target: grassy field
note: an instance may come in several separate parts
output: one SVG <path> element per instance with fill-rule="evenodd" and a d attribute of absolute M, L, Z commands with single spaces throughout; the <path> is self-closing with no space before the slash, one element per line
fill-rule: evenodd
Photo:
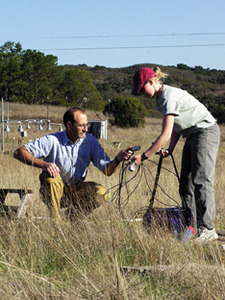
<path fill-rule="evenodd" d="M 92 166 L 90 166 L 87 180 L 97 181 L 107 187 L 115 197 L 79 223 L 72 223 L 64 218 L 60 224 L 49 220 L 47 210 L 39 197 L 39 178 L 40 170 L 25 165 L 12 158 L 13 149 L 35 138 L 48 133 L 45 127 L 42 132 L 35 126 L 27 130 L 27 138 L 20 138 L 17 125 L 12 125 L 10 133 L 5 138 L 5 154 L 0 155 L 1 170 L 0 183 L 1 188 L 29 188 L 34 190 L 33 202 L 29 205 L 26 218 L 9 220 L 0 218 L 0 299 L 8 300 L 17 299 L 47 299 L 51 300 L 110 299 L 225 299 L 225 252 L 221 246 L 225 241 L 218 241 L 203 245 L 192 242 L 185 244 L 176 239 L 174 235 L 157 227 L 153 228 L 149 235 L 140 221 L 130 222 L 131 218 L 142 217 L 150 199 L 159 158 L 155 155 L 138 171 L 125 173 L 126 183 L 122 189 L 119 202 L 117 197 L 121 175 L 122 164 L 115 174 L 107 178 Z M 108 139 L 99 141 L 112 159 L 119 150 L 131 145 L 140 145 L 144 151 L 154 141 L 161 129 L 161 122 L 157 119 L 146 119 L 146 128 L 132 129 L 122 129 L 108 126 Z M 180 201 L 178 193 L 178 182 L 175 175 L 171 158 L 164 159 L 154 206 L 161 207 L 168 205 L 176 206 Z M 216 217 L 216 230 L 225 232 L 225 203 L 224 198 L 225 176 L 225 127 L 221 125 L 221 142 L 216 169 L 215 187 L 217 212 Z M 10 119 L 46 118 L 46 107 L 10 104 Z M 49 107 L 49 117 L 52 122 L 61 122 L 65 108 Z M 174 157 L 178 170 L 180 169 L 181 154 L 183 143 L 182 139 L 177 146 Z M 12 194 L 5 199 L 9 205 L 15 205 L 19 203 L 17 196 Z M 98 119 L 97 114 L 88 111 L 89 119 Z M 56 126 L 51 132 L 58 131 Z M 120 149 L 116 147 L 121 142 Z M 101 113 L 100 118 L 105 119 Z"/>

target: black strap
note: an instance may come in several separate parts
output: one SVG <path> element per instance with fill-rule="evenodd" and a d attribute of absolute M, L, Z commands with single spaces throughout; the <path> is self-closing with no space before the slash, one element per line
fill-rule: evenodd
<path fill-rule="evenodd" d="M 158 162 L 157 172 L 156 176 L 153 190 L 151 199 L 150 200 L 149 206 L 147 212 L 148 213 L 152 211 L 155 197 L 158 184 L 161 168 L 162 166 L 163 156 L 160 155 L 159 164 Z M 183 184 L 180 179 L 179 174 L 177 170 L 177 169 L 174 158 L 171 152 L 170 155 L 171 156 L 174 168 L 178 181 L 180 185 L 184 185 Z M 185 199 L 182 199 L 184 205 L 185 205 L 187 209 L 188 207 Z"/>
<path fill-rule="evenodd" d="M 156 176 L 153 190 L 148 209 L 147 213 L 148 212 L 152 211 L 155 197 L 158 184 L 160 174 L 161 170 L 162 162 L 163 158 L 164 157 L 160 155 L 159 164 L 158 162 L 157 172 Z"/>

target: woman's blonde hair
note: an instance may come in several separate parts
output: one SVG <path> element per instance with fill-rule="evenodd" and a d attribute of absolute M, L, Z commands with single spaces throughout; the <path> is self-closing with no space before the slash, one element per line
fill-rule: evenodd
<path fill-rule="evenodd" d="M 150 80 L 154 80 L 159 82 L 163 81 L 163 79 L 169 76 L 167 73 L 162 72 L 160 68 L 158 67 L 156 67 L 153 69 L 156 74 L 156 77 L 154 77 Z"/>

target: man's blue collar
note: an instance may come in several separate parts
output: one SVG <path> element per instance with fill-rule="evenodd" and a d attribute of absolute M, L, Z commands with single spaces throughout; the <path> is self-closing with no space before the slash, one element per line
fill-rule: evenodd
<path fill-rule="evenodd" d="M 66 129 L 64 132 L 63 130 L 62 143 L 65 145 L 70 144 L 74 144 L 73 143 L 68 137 L 66 133 Z M 80 144 L 85 141 L 85 138 L 80 138 L 78 142 L 75 144 Z"/>

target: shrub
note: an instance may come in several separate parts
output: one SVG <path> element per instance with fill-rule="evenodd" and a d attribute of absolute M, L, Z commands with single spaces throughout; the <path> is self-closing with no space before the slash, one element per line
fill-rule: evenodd
<path fill-rule="evenodd" d="M 220 103 L 210 103 L 209 105 L 209 109 L 215 118 L 217 119 L 218 123 L 224 123 L 225 121 L 225 105 L 222 103 L 218 102 Z M 222 102 L 224 100 L 220 101 Z"/>
<path fill-rule="evenodd" d="M 129 96 L 124 96 L 120 95 L 115 98 L 108 103 L 105 107 L 103 113 L 114 117 L 114 124 L 120 127 L 136 127 L 143 126 L 145 122 L 145 119 L 144 119 L 147 115 L 147 111 L 143 105 L 144 104 L 141 104 L 140 100 L 135 97 Z"/>

